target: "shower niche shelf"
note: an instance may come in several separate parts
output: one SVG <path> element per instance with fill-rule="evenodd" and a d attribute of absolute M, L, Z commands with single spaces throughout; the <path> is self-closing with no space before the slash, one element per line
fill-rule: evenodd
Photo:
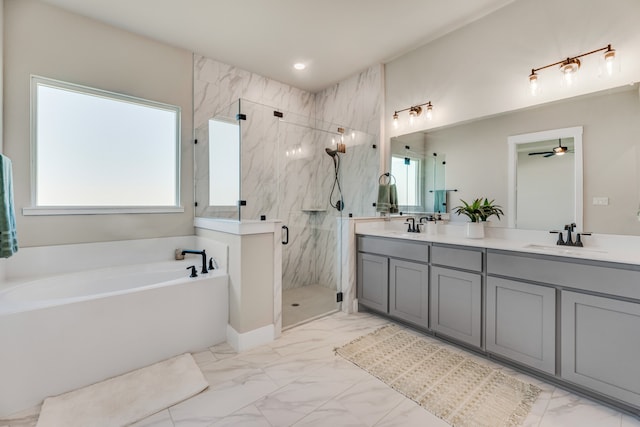
<path fill-rule="evenodd" d="M 326 210 L 327 209 L 318 207 L 319 208 L 309 207 L 305 207 L 301 209 L 303 211 L 301 212 L 312 213 L 317 213 L 326 212 Z"/>

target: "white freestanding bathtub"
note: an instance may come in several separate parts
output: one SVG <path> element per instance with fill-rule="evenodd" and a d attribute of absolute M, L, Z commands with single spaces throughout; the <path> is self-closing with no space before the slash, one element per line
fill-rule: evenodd
<path fill-rule="evenodd" d="M 197 259 L 189 258 L 182 261 L 169 261 L 98 269 L 28 280 L 0 290 L 0 418 L 40 403 L 47 396 L 56 395 L 149 365 L 179 354 L 203 349 L 226 340 L 228 317 L 228 277 L 225 270 L 218 270 L 190 279 L 187 265 L 201 266 Z"/>

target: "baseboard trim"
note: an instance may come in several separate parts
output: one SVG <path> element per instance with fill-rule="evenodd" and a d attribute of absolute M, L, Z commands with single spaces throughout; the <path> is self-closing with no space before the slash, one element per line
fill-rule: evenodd
<path fill-rule="evenodd" d="M 275 329 L 273 324 L 271 324 L 266 326 L 243 333 L 238 333 L 231 325 L 227 325 L 227 342 L 238 352 L 242 352 L 258 346 L 272 342 L 274 339 Z"/>

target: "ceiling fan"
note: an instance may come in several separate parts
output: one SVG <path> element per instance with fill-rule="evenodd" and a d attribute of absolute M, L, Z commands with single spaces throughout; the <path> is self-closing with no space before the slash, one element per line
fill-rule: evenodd
<path fill-rule="evenodd" d="M 537 152 L 528 153 L 529 156 L 536 155 L 543 155 L 543 157 L 550 157 L 556 155 L 563 155 L 568 152 L 568 148 L 566 146 L 562 146 L 561 143 L 561 139 L 559 139 L 558 142 L 558 146 L 553 148 L 551 151 Z"/>

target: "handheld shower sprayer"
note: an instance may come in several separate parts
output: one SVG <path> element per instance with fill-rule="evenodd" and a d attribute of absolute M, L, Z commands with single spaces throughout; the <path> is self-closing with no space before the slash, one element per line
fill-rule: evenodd
<path fill-rule="evenodd" d="M 330 157 L 335 158 L 338 152 L 337 150 L 333 150 L 329 148 L 325 148 L 326 153 L 330 156 Z"/>
<path fill-rule="evenodd" d="M 325 152 L 333 159 L 334 165 L 334 180 L 332 188 L 330 193 L 329 200 L 331 206 L 341 212 L 344 208 L 344 204 L 339 178 L 340 157 L 338 155 L 339 149 L 325 148 Z M 332 201 L 333 195 L 337 185 L 339 198 L 335 203 Z"/>

